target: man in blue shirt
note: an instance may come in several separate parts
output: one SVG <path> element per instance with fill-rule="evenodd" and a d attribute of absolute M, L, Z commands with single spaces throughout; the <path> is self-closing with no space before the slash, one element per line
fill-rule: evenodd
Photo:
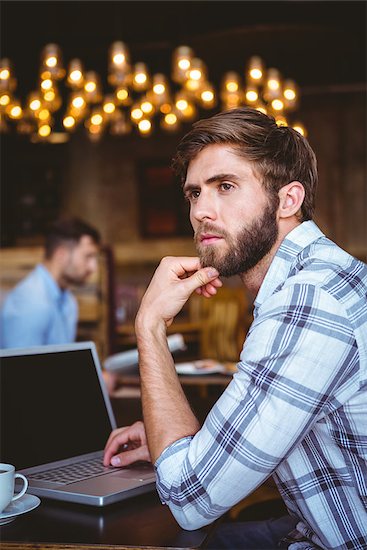
<path fill-rule="evenodd" d="M 6 297 L 1 312 L 1 347 L 5 348 L 67 343 L 75 341 L 78 316 L 78 309 L 76 299 L 68 289 L 69 285 L 83 285 L 89 276 L 96 271 L 100 239 L 99 232 L 88 224 L 78 219 L 68 219 L 55 222 L 46 236 L 45 245 L 45 256 L 43 262 L 35 267 Z"/>
<path fill-rule="evenodd" d="M 105 447 L 105 465 L 124 466 L 136 460 L 150 460 L 156 465 L 158 493 L 183 528 L 194 529 L 213 522 L 273 475 L 290 515 L 273 521 L 220 525 L 207 548 L 251 549 L 285 547 L 300 550 L 315 548 L 367 549 L 367 266 L 328 240 L 312 220 L 317 181 L 316 158 L 307 140 L 290 127 L 278 127 L 274 119 L 248 107 L 220 113 L 196 124 L 180 143 L 174 162 L 188 202 L 199 257 L 163 258 L 144 296 L 135 323 L 139 353 L 144 422 L 113 431 Z M 208 299 L 221 287 L 220 277 L 236 275 L 255 296 L 254 320 L 244 344 L 236 374 L 200 427 L 183 392 L 167 345 L 166 330 L 194 290 Z"/>

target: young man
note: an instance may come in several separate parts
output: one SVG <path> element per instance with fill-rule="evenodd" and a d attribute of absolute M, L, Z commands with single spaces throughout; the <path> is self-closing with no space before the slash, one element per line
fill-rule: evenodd
<path fill-rule="evenodd" d="M 75 340 L 78 316 L 78 311 L 76 299 L 68 289 L 69 285 L 83 285 L 89 276 L 96 271 L 100 239 L 99 231 L 79 219 L 68 219 L 55 222 L 46 236 L 44 261 L 40 264 L 13 289 L 5 299 L 1 313 L 1 347 L 5 348 L 67 343 Z"/>
<path fill-rule="evenodd" d="M 136 331 L 139 350 L 144 422 L 114 431 L 105 447 L 105 464 L 126 465 L 138 459 L 152 460 L 156 465 L 158 493 L 183 528 L 192 529 L 211 523 L 273 475 L 289 511 L 289 516 L 272 522 L 228 524 L 219 528 L 210 548 L 275 548 L 281 539 L 284 548 L 297 541 L 295 548 L 366 548 L 367 542 L 367 430 L 367 267 L 328 240 L 312 221 L 317 180 L 315 156 L 307 141 L 290 127 L 278 127 L 272 118 L 247 107 L 225 112 L 197 123 L 179 146 L 174 164 L 184 183 L 184 192 L 190 204 L 190 217 L 194 232 L 199 258 L 163 258 L 142 301 L 136 320 Z M 220 278 L 238 274 L 247 288 L 256 294 L 253 323 L 246 338 L 235 375 L 201 427 L 192 412 L 181 388 L 166 341 L 166 329 L 194 290 L 209 299 L 221 286 Z M 120 445 L 132 449 L 119 453 Z"/>

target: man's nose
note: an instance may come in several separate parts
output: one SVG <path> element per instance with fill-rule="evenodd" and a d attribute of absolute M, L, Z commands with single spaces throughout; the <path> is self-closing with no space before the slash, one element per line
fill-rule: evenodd
<path fill-rule="evenodd" d="M 215 200 L 208 194 L 204 194 L 202 193 L 197 200 L 193 205 L 191 209 L 191 215 L 198 221 L 211 220 L 215 220 L 217 217 L 217 208 Z"/>

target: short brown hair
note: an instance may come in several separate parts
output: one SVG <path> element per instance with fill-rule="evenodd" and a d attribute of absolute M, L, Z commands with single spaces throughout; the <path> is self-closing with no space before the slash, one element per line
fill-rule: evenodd
<path fill-rule="evenodd" d="M 228 144 L 237 149 L 239 155 L 254 163 L 254 170 L 262 180 L 264 186 L 271 196 L 277 196 L 280 189 L 292 181 L 299 181 L 305 189 L 305 197 L 301 209 L 301 221 L 312 219 L 315 206 L 315 197 L 318 178 L 316 157 L 308 142 L 299 132 L 288 126 L 278 126 L 273 117 L 264 114 L 255 109 L 247 107 L 243 107 L 221 112 L 207 119 L 200 120 L 194 124 L 192 130 L 181 140 L 172 163 L 173 170 L 185 182 L 188 165 L 202 149 L 211 144 Z"/>
<path fill-rule="evenodd" d="M 69 218 L 67 219 L 61 219 L 54 222 L 50 225 L 47 231 L 45 241 L 45 255 L 46 259 L 50 259 L 53 255 L 56 249 L 65 244 L 73 246 L 77 245 L 83 236 L 89 236 L 97 246 L 100 242 L 100 235 L 99 231 L 79 218 Z"/>

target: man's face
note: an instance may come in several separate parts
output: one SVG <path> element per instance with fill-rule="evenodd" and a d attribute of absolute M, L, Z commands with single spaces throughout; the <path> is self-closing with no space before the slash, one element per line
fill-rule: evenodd
<path fill-rule="evenodd" d="M 184 187 L 184 192 L 190 203 L 190 218 L 195 234 L 195 242 L 202 265 L 215 267 L 221 275 L 227 277 L 244 273 L 253 267 L 270 251 L 278 236 L 277 212 L 278 202 L 270 199 L 259 179 L 253 170 L 251 163 L 238 155 L 230 145 L 210 145 L 204 149 L 190 162 Z"/>
<path fill-rule="evenodd" d="M 83 235 L 75 246 L 69 248 L 66 255 L 62 273 L 62 278 L 67 285 L 82 285 L 86 282 L 87 278 L 97 270 L 98 260 L 98 247 L 89 235 Z"/>

